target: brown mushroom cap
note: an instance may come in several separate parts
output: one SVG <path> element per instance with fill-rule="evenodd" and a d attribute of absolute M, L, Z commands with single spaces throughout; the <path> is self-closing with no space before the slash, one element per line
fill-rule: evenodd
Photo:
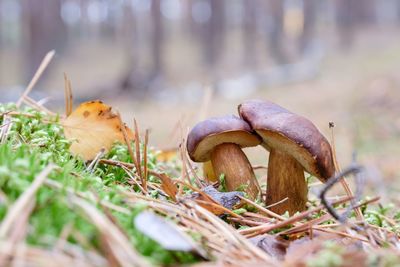
<path fill-rule="evenodd" d="M 243 120 L 233 115 L 227 115 L 227 116 L 211 118 L 198 123 L 190 132 L 187 139 L 187 147 L 188 153 L 191 159 L 196 162 L 204 162 L 210 160 L 212 150 L 217 146 L 224 143 L 233 143 L 239 145 L 241 148 L 259 145 L 261 141 L 257 135 L 253 134 L 249 125 Z"/>
<path fill-rule="evenodd" d="M 280 106 L 268 101 L 255 100 L 251 100 L 240 104 L 238 108 L 240 116 L 251 125 L 252 129 L 258 133 L 269 148 L 279 149 L 294 157 L 304 168 L 308 172 L 324 182 L 334 174 L 334 167 L 331 148 L 329 142 L 309 120 L 293 113 Z"/>

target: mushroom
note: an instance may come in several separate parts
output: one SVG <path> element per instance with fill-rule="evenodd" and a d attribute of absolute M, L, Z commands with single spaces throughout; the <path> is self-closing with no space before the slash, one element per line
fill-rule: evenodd
<path fill-rule="evenodd" d="M 258 183 L 250 163 L 241 148 L 256 146 L 261 143 L 260 138 L 252 133 L 250 126 L 244 120 L 232 115 L 213 118 L 198 123 L 190 132 L 187 139 L 187 150 L 191 159 L 196 162 L 206 162 L 211 161 L 211 165 L 216 177 L 220 177 L 221 173 L 225 175 L 225 182 L 227 190 L 232 191 L 238 190 L 246 192 L 251 199 L 255 199 L 260 192 Z"/>
<path fill-rule="evenodd" d="M 266 205 L 278 204 L 271 207 L 272 211 L 281 214 L 287 211 L 291 214 L 306 209 L 307 196 L 308 190 L 304 174 L 305 171 L 316 177 L 323 182 L 326 182 L 335 172 L 330 144 L 314 125 L 307 119 L 301 116 L 295 114 L 272 102 L 256 100 L 250 100 L 239 105 L 238 110 L 241 118 L 248 122 L 256 133 L 261 137 L 263 141 L 262 145 L 270 152 L 268 165 L 267 192 Z M 281 201 L 287 198 L 289 198 L 285 201 Z"/>

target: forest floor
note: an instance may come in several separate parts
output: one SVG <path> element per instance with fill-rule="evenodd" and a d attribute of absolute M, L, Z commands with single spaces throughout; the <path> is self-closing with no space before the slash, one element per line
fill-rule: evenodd
<path fill-rule="evenodd" d="M 137 137 L 121 139 L 120 124 L 111 127 L 122 143 L 113 145 L 107 153 L 91 148 L 98 156 L 87 161 L 72 148 L 76 138 L 83 138 L 75 150 L 103 139 L 105 134 L 94 134 L 100 127 L 105 133 L 102 115 L 108 108 L 97 102 L 87 103 L 75 118 L 81 128 L 78 136 L 68 137 L 67 132 L 74 129 L 68 122 L 72 116 L 65 118 L 37 107 L 39 105 L 25 97 L 24 101 L 36 108 L 19 108 L 14 105 L 0 105 L 2 129 L 12 126 L 11 131 L 2 131 L 0 149 L 1 194 L 0 211 L 0 263 L 21 264 L 28 262 L 41 266 L 81 264 L 89 266 L 143 266 L 196 263 L 200 266 L 213 266 L 217 263 L 238 266 L 264 265 L 269 266 L 342 266 L 398 264 L 400 205 L 398 195 L 399 163 L 400 109 L 400 46 L 397 37 L 391 37 L 384 47 L 381 41 L 359 46 L 349 54 L 329 55 L 321 66 L 319 76 L 312 80 L 294 84 L 262 88 L 245 96 L 231 99 L 214 91 L 214 95 L 200 94 L 194 97 L 179 90 L 168 91 L 173 98 L 139 100 L 127 95 L 119 95 L 101 99 L 121 112 L 125 122 L 132 126 L 134 117 L 138 122 L 142 143 Z M 183 148 L 165 161 L 158 150 L 176 148 L 191 126 L 205 117 L 237 113 L 237 104 L 248 98 L 268 99 L 308 118 L 331 140 L 332 134 L 327 123 L 333 120 L 337 157 L 344 169 L 350 164 L 352 152 L 357 151 L 357 162 L 367 169 L 366 190 L 350 205 L 350 197 L 340 187 L 329 195 L 329 200 L 335 203 L 336 212 L 348 209 L 353 205 L 354 212 L 347 213 L 349 219 L 336 218 L 316 193 L 322 186 L 314 180 L 308 179 L 310 190 L 308 209 L 291 217 L 270 212 L 261 200 L 252 201 L 234 194 L 239 206 L 228 208 L 215 199 L 228 194 L 222 180 L 217 193 L 205 193 L 206 187 L 198 180 L 201 173 L 193 164 L 193 171 Z M 268 153 L 261 148 L 245 150 L 254 165 L 266 165 Z M 150 130 L 148 148 L 144 136 L 145 128 Z M 90 114 L 85 108 L 95 105 L 98 109 Z M 264 185 L 265 173 L 259 172 L 259 180 Z M 118 118 L 109 114 L 108 121 Z M 85 94 L 77 89 L 75 95 Z M 93 92 L 93 99 L 100 98 Z"/>

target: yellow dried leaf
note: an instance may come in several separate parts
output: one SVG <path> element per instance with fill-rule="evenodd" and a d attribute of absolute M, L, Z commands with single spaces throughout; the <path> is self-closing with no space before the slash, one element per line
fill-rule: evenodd
<path fill-rule="evenodd" d="M 161 187 L 165 193 L 169 196 L 175 201 L 176 201 L 176 196 L 178 192 L 178 188 L 177 187 L 174 183 L 172 179 L 168 176 L 164 174 L 160 174 L 159 177 L 161 181 Z"/>
<path fill-rule="evenodd" d="M 113 112 L 111 107 L 98 100 L 83 103 L 76 109 L 62 122 L 66 138 L 73 141 L 70 150 L 72 154 L 81 156 L 85 160 L 90 160 L 94 158 L 102 148 L 109 150 L 115 141 L 124 142 L 124 137 L 122 131 L 120 118 Z M 134 139 L 132 131 L 124 125 L 129 141 Z"/>
<path fill-rule="evenodd" d="M 157 160 L 161 162 L 167 162 L 172 160 L 176 158 L 177 158 L 178 153 L 178 149 L 176 148 L 171 148 L 173 149 L 169 149 L 161 150 L 156 156 Z"/>

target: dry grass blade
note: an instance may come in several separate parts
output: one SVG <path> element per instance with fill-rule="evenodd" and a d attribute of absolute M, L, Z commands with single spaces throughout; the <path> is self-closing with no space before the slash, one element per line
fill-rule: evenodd
<path fill-rule="evenodd" d="M 64 84 L 65 102 L 65 114 L 67 118 L 72 112 L 73 104 L 73 99 L 71 82 L 67 76 L 66 72 L 65 74 L 64 72 Z"/>
<path fill-rule="evenodd" d="M 144 171 L 143 177 L 144 175 L 143 179 L 145 182 L 147 188 L 148 172 L 148 165 L 147 167 L 148 157 L 147 153 L 148 149 L 149 135 L 149 131 L 147 128 L 145 132 L 145 137 L 143 153 L 143 162 L 144 168 L 143 173 Z"/>
<path fill-rule="evenodd" d="M 48 109 L 38 102 L 28 96 L 25 96 L 24 100 L 22 101 L 26 104 L 39 111 L 41 111 L 47 113 L 47 114 L 52 116 L 56 116 L 56 113 L 53 112 Z"/>
<path fill-rule="evenodd" d="M 17 107 L 20 107 L 22 103 L 26 96 L 28 96 L 28 95 L 36 84 L 39 79 L 51 61 L 55 54 L 55 53 L 54 49 L 46 54 L 30 82 L 28 85 L 28 86 L 24 92 L 18 100 L 16 104 Z"/>
<path fill-rule="evenodd" d="M 7 213 L 0 226 L 0 238 L 5 238 L 9 233 L 19 215 L 23 213 L 26 208 L 29 207 L 29 203 L 31 202 L 37 191 L 41 186 L 47 177 L 50 172 L 57 166 L 54 165 L 48 165 L 41 173 L 37 175 L 35 179 L 31 185 L 16 201 Z"/>
<path fill-rule="evenodd" d="M 120 167 L 122 168 L 131 179 L 132 182 L 137 185 L 142 192 L 145 193 L 145 191 L 143 187 L 142 188 L 142 184 L 137 181 L 136 181 L 135 177 L 131 174 L 131 170 L 126 167 L 127 166 L 121 165 Z"/>
<path fill-rule="evenodd" d="M 8 134 L 12 126 L 12 122 L 11 117 L 9 114 L 5 114 L 3 118 L 3 123 L 1 127 L 0 138 L 0 142 L 3 143 L 7 140 Z"/>
<path fill-rule="evenodd" d="M 91 162 L 87 167 L 86 169 L 91 173 L 93 173 L 93 172 L 96 168 L 100 160 L 104 155 L 105 154 L 105 150 L 106 149 L 102 148 Z"/>
<path fill-rule="evenodd" d="M 136 169 L 137 171 L 140 167 L 137 158 L 133 152 L 132 146 L 131 145 L 131 141 L 125 129 L 122 129 L 122 133 L 123 135 L 124 141 L 127 146 L 128 151 L 131 158 L 134 164 L 134 166 Z M 123 124 L 121 116 L 119 112 L 117 112 L 117 116 L 121 125 Z M 136 136 L 134 136 L 135 140 L 135 143 L 139 142 L 138 141 L 136 138 Z M 129 168 L 131 167 L 127 166 L 125 166 Z M 133 166 L 132 167 L 133 169 Z"/>
<path fill-rule="evenodd" d="M 110 251 L 118 262 L 120 266 L 138 266 L 142 267 L 151 265 L 141 256 L 140 256 L 132 246 L 129 241 L 123 233 L 108 218 L 92 205 L 76 196 L 71 196 L 71 202 L 82 210 L 86 214 L 88 218 L 97 228 L 104 238 L 105 241 L 110 249 Z"/>
<path fill-rule="evenodd" d="M 335 168 L 336 172 L 340 173 L 341 169 L 337 159 L 335 140 L 334 133 L 334 128 L 335 124 L 332 122 L 329 123 L 329 127 L 331 130 L 331 144 L 333 157 L 333 161 Z M 342 177 L 341 181 L 340 181 L 347 195 L 353 199 L 354 199 L 354 195 L 345 177 Z M 354 210 L 356 214 L 356 218 L 363 221 L 364 217 L 362 213 L 360 208 L 354 208 Z"/>
<path fill-rule="evenodd" d="M 195 179 L 195 181 L 196 185 L 200 188 L 203 188 L 203 185 L 199 177 L 193 167 L 187 155 L 188 155 L 187 151 L 186 146 L 183 147 L 184 153 L 184 159 L 182 159 L 186 161 L 187 166 L 189 166 L 189 168 Z"/>
<path fill-rule="evenodd" d="M 135 141 L 136 159 L 137 168 L 137 172 L 141 180 L 143 188 L 144 188 L 145 192 L 147 192 L 147 185 L 145 180 L 144 179 L 141 167 L 141 163 L 140 146 L 140 138 L 138 125 L 136 119 L 134 119 L 134 127 Z"/>

